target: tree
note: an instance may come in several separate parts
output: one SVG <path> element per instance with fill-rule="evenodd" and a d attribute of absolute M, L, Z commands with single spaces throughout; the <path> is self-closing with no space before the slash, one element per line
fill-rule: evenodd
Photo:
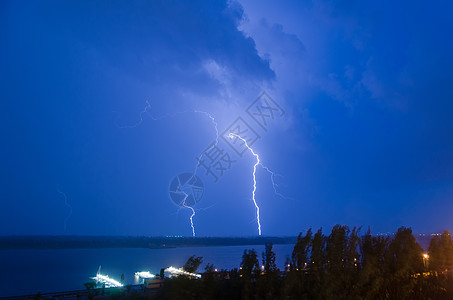
<path fill-rule="evenodd" d="M 198 257 L 194 255 L 192 255 L 187 261 L 184 265 L 183 268 L 186 272 L 195 273 L 202 262 L 202 257 Z"/>
<path fill-rule="evenodd" d="M 253 249 L 249 250 L 245 250 L 243 255 L 240 270 L 240 275 L 243 281 L 242 296 L 243 299 L 252 299 L 254 295 L 254 288 L 256 279 L 260 273 L 259 264 L 256 251 Z"/>
<path fill-rule="evenodd" d="M 260 272 L 259 268 L 259 264 L 256 251 L 253 249 L 249 250 L 244 250 L 244 254 L 243 255 L 240 269 L 240 273 L 244 279 L 248 280 L 256 277 Z"/>
<path fill-rule="evenodd" d="M 357 290 L 356 285 L 358 274 L 358 265 L 359 261 L 358 244 L 359 240 L 358 233 L 358 229 L 355 228 L 351 231 L 347 226 L 335 225 L 329 237 L 327 237 L 326 246 L 326 256 L 327 262 L 325 280 L 325 290 L 330 297 L 335 296 L 334 299 L 354 299 L 357 295 Z"/>
<path fill-rule="evenodd" d="M 206 299 L 214 299 L 218 298 L 217 295 L 217 290 L 216 281 L 216 277 L 215 268 L 213 264 L 208 263 L 205 268 L 205 271 L 202 277 L 203 281 L 203 298 Z"/>
<path fill-rule="evenodd" d="M 389 238 L 381 236 L 372 236 L 369 228 L 367 232 L 360 240 L 361 266 L 360 275 L 358 279 L 358 286 L 360 293 L 362 299 L 377 299 L 381 295 L 383 295 L 383 285 L 385 268 L 384 267 L 384 258 L 388 250 L 389 242 Z"/>
<path fill-rule="evenodd" d="M 96 293 L 95 289 L 96 287 L 96 283 L 94 282 L 85 282 L 84 285 L 88 292 L 88 299 L 93 299 Z"/>
<path fill-rule="evenodd" d="M 447 229 L 440 236 L 436 235 L 431 239 L 430 244 L 428 251 L 429 257 L 428 264 L 429 262 L 429 269 L 435 271 L 440 272 L 444 272 L 448 270 L 453 270 L 453 244 L 451 238 L 451 234 Z"/>
<path fill-rule="evenodd" d="M 385 292 L 388 296 L 389 299 L 411 299 L 414 295 L 414 288 L 417 282 L 417 278 L 416 275 L 422 273 L 424 269 L 423 260 L 423 250 L 414 237 L 410 228 L 400 227 L 391 242 L 390 241 L 389 249 L 385 257 L 386 273 L 384 276 L 386 288 Z"/>
<path fill-rule="evenodd" d="M 208 273 L 213 273 L 215 270 L 215 268 L 213 264 L 207 263 L 206 267 L 205 268 L 205 272 Z"/>
<path fill-rule="evenodd" d="M 284 294 L 285 298 L 292 299 L 310 299 L 310 291 L 315 285 L 310 285 L 310 275 L 314 275 L 310 271 L 310 255 L 313 242 L 313 236 L 312 231 L 310 228 L 303 237 L 300 232 L 292 252 L 291 259 L 287 264 L 289 264 L 289 270 L 285 281 Z"/>
<path fill-rule="evenodd" d="M 274 251 L 272 251 L 272 247 L 273 247 L 272 243 L 267 243 L 265 246 L 265 250 L 262 255 L 263 255 L 263 274 L 260 278 L 259 290 L 260 298 L 267 299 L 275 299 L 278 294 L 278 289 L 279 271 L 277 267 L 275 262 L 276 256 Z"/>
<path fill-rule="evenodd" d="M 453 244 L 451 238 L 451 232 L 447 230 L 444 230 L 441 236 L 442 246 L 444 250 L 445 260 L 446 258 L 445 265 L 446 269 L 449 270 L 453 270 Z"/>
<path fill-rule="evenodd" d="M 308 270 L 309 282 L 310 290 L 308 291 L 309 295 L 308 299 L 323 299 L 324 287 L 323 289 L 325 271 L 326 261 L 326 238 L 322 232 L 322 227 L 313 235 L 310 259 Z"/>
<path fill-rule="evenodd" d="M 313 230 L 309 229 L 304 237 L 302 237 L 300 232 L 295 245 L 292 253 L 291 262 L 291 268 L 297 270 L 302 270 L 307 267 L 307 265 L 309 261 L 309 252 L 312 240 L 312 231 Z"/>
<path fill-rule="evenodd" d="M 429 261 L 429 269 L 437 272 L 441 272 L 445 270 L 446 266 L 446 259 L 441 239 L 439 236 L 435 236 L 431 239 L 430 244 L 428 249 Z"/>
<path fill-rule="evenodd" d="M 84 283 L 85 288 L 89 291 L 95 289 L 96 287 L 96 283 L 94 282 L 88 282 Z"/>
<path fill-rule="evenodd" d="M 263 270 L 265 274 L 270 274 L 278 272 L 278 269 L 275 263 L 275 261 L 276 257 L 275 252 L 272 251 L 272 247 L 273 247 L 272 243 L 267 243 L 265 246 L 265 251 L 263 254 L 263 264 L 264 268 Z"/>

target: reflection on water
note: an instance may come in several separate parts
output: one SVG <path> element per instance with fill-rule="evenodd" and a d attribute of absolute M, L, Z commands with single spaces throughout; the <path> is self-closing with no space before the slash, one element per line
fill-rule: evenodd
<path fill-rule="evenodd" d="M 158 274 L 162 268 L 166 268 L 170 266 L 181 267 L 191 255 L 203 256 L 203 263 L 199 270 L 203 269 L 206 263 L 212 263 L 218 269 L 225 269 L 238 268 L 245 249 L 255 249 L 260 255 L 264 250 L 264 245 L 254 246 L 201 247 L 161 249 L 88 249 L 54 250 L 10 250 L 0 251 L 0 296 L 7 296 L 29 294 L 40 292 L 55 292 L 80 289 L 84 289 L 84 283 L 89 282 L 91 277 L 96 275 L 99 265 L 102 266 L 103 273 L 115 278 L 120 278 L 124 273 L 124 284 L 137 284 L 135 273 L 141 271 L 148 271 L 152 274 Z M 278 267 L 283 269 L 286 258 L 291 255 L 293 245 L 273 245 L 277 257 L 276 262 Z"/>

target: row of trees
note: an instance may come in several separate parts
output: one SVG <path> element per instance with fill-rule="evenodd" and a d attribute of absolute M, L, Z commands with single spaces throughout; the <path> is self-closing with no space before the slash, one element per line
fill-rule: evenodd
<path fill-rule="evenodd" d="M 453 276 L 449 273 L 453 268 L 453 245 L 450 234 L 447 230 L 441 235 L 432 237 L 427 255 L 423 250 L 414 237 L 410 228 L 400 227 L 393 237 L 373 236 L 369 231 L 362 235 L 358 234 L 360 229 L 337 225 L 329 235 L 324 235 L 321 229 L 314 233 L 310 229 L 303 235 L 299 235 L 291 256 L 287 258 L 287 262 L 281 271 L 276 265 L 272 244 L 267 244 L 261 256 L 262 260 L 261 268 L 258 253 L 252 249 L 244 252 L 239 269 L 215 271 L 214 265 L 208 264 L 200 281 L 181 276 L 167 280 L 163 288 L 155 297 L 161 299 L 349 299 L 453 299 Z M 201 258 L 192 256 L 184 268 L 193 273 L 202 262 Z"/>

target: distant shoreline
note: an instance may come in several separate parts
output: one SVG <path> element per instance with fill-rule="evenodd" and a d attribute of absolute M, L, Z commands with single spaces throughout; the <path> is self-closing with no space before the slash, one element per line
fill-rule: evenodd
<path fill-rule="evenodd" d="M 97 249 L 120 248 L 170 249 L 170 248 L 193 247 L 237 246 L 259 245 L 263 245 L 267 243 L 278 244 L 295 244 L 297 240 L 297 236 L 291 237 L 141 237 L 119 236 L 0 236 L 0 250 L 37 250 L 80 249 Z M 421 245 L 423 249 L 427 250 L 432 236 L 416 236 L 417 242 Z"/>
<path fill-rule="evenodd" d="M 137 248 L 160 249 L 186 247 L 198 247 L 231 246 L 262 245 L 267 243 L 278 244 L 294 244 L 298 237 L 139 237 L 117 236 L 7 236 L 5 237 L 0 237 L 0 250 L 40 250 L 63 249 L 94 249 L 117 248 Z"/>

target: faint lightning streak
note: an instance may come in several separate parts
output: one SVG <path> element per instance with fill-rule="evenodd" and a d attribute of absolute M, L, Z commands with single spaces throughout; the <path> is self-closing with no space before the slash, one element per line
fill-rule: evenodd
<path fill-rule="evenodd" d="M 218 128 L 218 124 L 214 117 L 209 113 L 208 112 L 195 110 L 194 112 L 197 113 L 205 114 L 208 118 L 210 118 L 212 123 L 213 123 L 216 133 L 216 138 L 214 146 L 218 144 L 219 134 Z"/>
<path fill-rule="evenodd" d="M 176 117 L 177 115 L 189 113 L 196 113 L 203 114 L 209 118 L 210 118 L 215 127 L 216 133 L 216 145 L 218 142 L 219 134 L 218 129 L 218 125 L 213 116 L 209 113 L 204 111 L 196 110 L 191 110 L 179 111 L 172 113 L 167 113 L 163 115 L 157 117 L 151 114 L 149 111 L 151 108 L 149 101 L 145 101 L 146 105 L 139 115 L 140 118 L 139 121 L 132 125 L 127 125 L 119 126 L 117 127 L 125 129 L 130 128 L 135 128 L 143 123 L 145 114 L 149 115 L 150 118 L 154 121 L 158 121 L 163 119 Z"/>
<path fill-rule="evenodd" d="M 216 135 L 215 143 L 209 148 L 202 152 L 197 159 L 197 163 L 194 170 L 193 175 L 190 179 L 191 179 L 197 174 L 199 166 L 200 166 L 200 161 L 207 151 L 216 146 L 217 146 L 219 138 L 218 124 L 215 119 L 210 113 L 202 111 L 195 110 L 194 112 L 196 113 L 200 113 L 205 115 L 209 118 L 211 119 L 212 124 L 213 124 L 215 129 Z"/>
<path fill-rule="evenodd" d="M 212 147 L 202 152 L 197 159 L 197 163 L 194 170 L 193 174 L 189 179 L 188 181 L 192 180 L 196 175 L 198 171 L 198 169 L 200 165 L 200 161 L 205 153 L 207 151 L 213 147 L 217 146 L 219 138 L 218 124 L 213 116 L 209 113 L 208 112 L 195 110 L 194 113 L 200 113 L 206 115 L 211 121 L 214 126 L 216 134 L 216 137 L 215 142 L 212 146 Z M 193 236 L 195 236 L 195 231 L 193 221 L 193 217 L 194 217 L 196 213 L 194 208 L 190 206 L 186 205 L 185 200 L 187 199 L 188 195 L 184 192 L 185 196 L 184 201 L 183 199 L 182 205 L 192 211 L 192 215 L 190 217 L 190 221 L 192 229 Z"/>
<path fill-rule="evenodd" d="M 245 145 L 252 154 L 256 159 L 256 162 L 253 167 L 253 184 L 252 199 L 254 203 L 256 210 L 256 218 L 258 226 L 258 234 L 261 235 L 260 213 L 260 209 L 257 203 L 255 198 L 256 192 L 256 169 L 259 164 L 260 166 L 260 160 L 258 154 L 255 153 L 253 149 L 249 146 L 246 140 L 240 136 L 234 133 L 229 133 L 229 137 L 232 139 L 235 136 L 243 141 Z"/>
<path fill-rule="evenodd" d="M 143 115 L 145 114 L 149 114 L 154 121 L 154 117 L 148 113 L 148 109 L 152 108 L 151 107 L 150 103 L 147 101 L 146 100 L 146 105 L 144 109 L 140 112 L 139 117 L 140 115 L 140 120 L 136 123 L 133 125 L 118 126 L 121 128 L 135 128 L 140 125 L 143 121 Z"/>
<path fill-rule="evenodd" d="M 168 113 L 158 117 L 153 116 L 148 110 L 151 108 L 149 101 L 145 101 L 146 105 L 144 109 L 140 112 L 139 117 L 140 115 L 140 120 L 136 123 L 133 125 L 118 126 L 121 128 L 134 128 L 140 125 L 143 121 L 143 116 L 144 114 L 148 114 L 153 121 L 158 121 L 163 119 L 168 118 L 176 117 L 177 115 L 189 113 L 195 113 L 202 114 L 208 117 L 211 121 L 214 126 L 216 134 L 215 143 L 212 145 L 215 146 L 218 144 L 219 138 L 218 124 L 214 117 L 209 112 L 198 110 L 189 110 L 176 112 L 172 113 Z M 200 159 L 202 157 L 203 153 L 200 155 Z"/>
<path fill-rule="evenodd" d="M 278 184 L 276 184 L 274 179 L 275 175 L 279 175 L 277 174 L 276 174 L 267 167 L 264 165 L 260 163 L 261 167 L 265 170 L 270 174 L 271 174 L 271 180 L 275 195 L 280 197 L 284 199 L 291 199 L 293 198 L 289 198 L 283 195 L 277 191 Z"/>
<path fill-rule="evenodd" d="M 215 206 L 215 204 L 211 204 L 213 205 L 210 205 L 206 207 L 199 208 L 195 209 L 194 207 L 195 212 L 201 211 L 208 210 L 213 207 Z M 179 213 L 183 208 L 183 206 L 182 206 L 180 207 L 179 207 L 175 213 L 172 213 L 172 215 L 178 215 Z M 253 221 L 254 223 L 254 220 Z"/>
<path fill-rule="evenodd" d="M 67 216 L 64 221 L 64 230 L 66 233 L 67 225 L 67 221 L 68 223 L 70 216 L 71 218 L 73 208 L 72 207 L 67 201 L 67 197 L 66 194 L 60 191 L 57 191 L 62 195 L 63 195 L 65 203 L 65 204 L 70 210 L 69 209 L 69 214 Z"/>
<path fill-rule="evenodd" d="M 206 151 L 207 151 L 213 147 L 217 146 L 219 141 L 219 137 L 218 124 L 214 117 L 209 112 L 198 110 L 182 111 L 169 114 L 168 113 L 159 117 L 155 117 L 148 111 L 151 107 L 149 101 L 145 101 L 146 105 L 144 109 L 140 113 L 140 119 L 136 124 L 132 125 L 121 126 L 120 128 L 134 128 L 140 125 L 143 121 L 143 115 L 148 114 L 153 121 L 157 121 L 163 119 L 176 116 L 180 114 L 191 113 L 197 113 L 202 114 L 208 117 L 211 121 L 214 126 L 216 135 L 215 142 L 210 148 L 204 151 L 199 155 L 197 159 L 197 163 L 194 170 L 193 175 L 189 180 L 190 181 L 197 174 L 200 163 L 199 163 Z M 193 235 L 195 237 L 195 231 L 193 222 L 193 218 L 195 215 L 195 209 L 188 205 L 186 205 L 185 201 L 188 196 L 184 191 L 185 197 L 182 203 L 183 207 L 189 208 L 192 212 L 190 219 Z M 179 212 L 179 208 L 177 212 Z"/>

